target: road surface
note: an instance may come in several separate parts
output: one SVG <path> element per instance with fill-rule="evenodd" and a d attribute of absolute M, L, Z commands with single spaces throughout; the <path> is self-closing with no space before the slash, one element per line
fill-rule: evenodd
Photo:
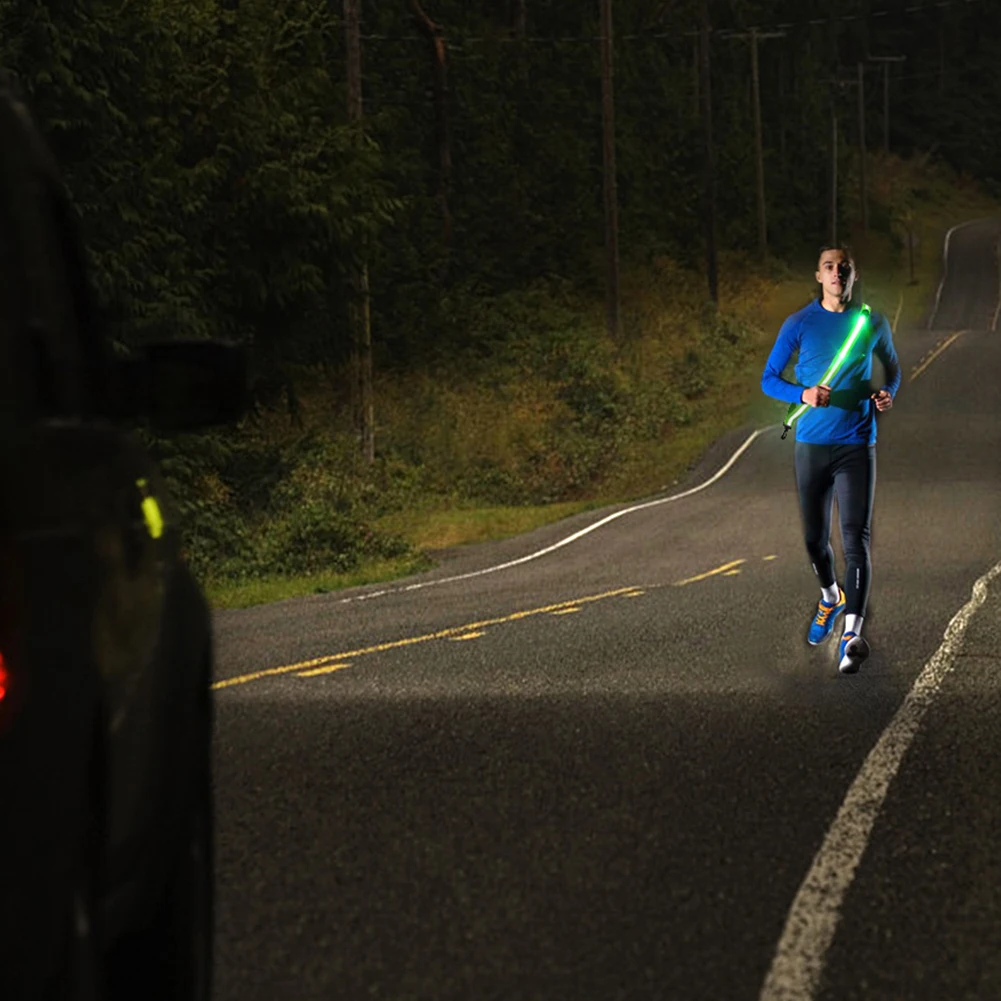
<path fill-rule="evenodd" d="M 949 999 L 1001 997 L 1001 605 L 1001 545 L 1001 423 L 998 219 L 960 227 L 950 235 L 945 278 L 924 328 L 896 334 L 905 376 L 893 410 L 879 416 L 878 473 L 872 536 L 873 586 L 864 629 L 874 652 L 856 677 L 836 671 L 836 635 L 819 649 L 804 640 L 819 591 L 803 549 L 792 471 L 792 439 L 779 440 L 783 408 L 716 443 L 687 481 L 648 503 L 591 512 L 520 538 L 455 551 L 433 572 L 406 581 L 216 615 L 217 997 L 219 1001 L 633 999 Z"/>

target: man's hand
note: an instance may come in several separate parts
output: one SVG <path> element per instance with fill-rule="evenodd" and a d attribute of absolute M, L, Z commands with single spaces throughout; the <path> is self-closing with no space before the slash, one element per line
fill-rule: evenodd
<path fill-rule="evenodd" d="M 871 399 L 873 400 L 878 411 L 882 412 L 890 409 L 893 404 L 893 397 L 888 391 L 882 389 L 877 393 L 871 394 Z"/>
<path fill-rule="evenodd" d="M 817 385 L 803 391 L 801 395 L 801 401 L 812 407 L 827 407 L 829 404 L 831 389 L 827 386 L 823 385 Z"/>

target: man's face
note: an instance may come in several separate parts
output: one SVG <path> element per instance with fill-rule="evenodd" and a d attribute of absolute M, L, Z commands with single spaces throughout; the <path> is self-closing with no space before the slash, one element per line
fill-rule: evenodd
<path fill-rule="evenodd" d="M 841 250 L 828 250 L 821 254 L 816 275 L 816 280 L 821 283 L 825 294 L 837 299 L 846 300 L 851 296 L 852 289 L 856 276 L 854 265 L 850 258 Z"/>

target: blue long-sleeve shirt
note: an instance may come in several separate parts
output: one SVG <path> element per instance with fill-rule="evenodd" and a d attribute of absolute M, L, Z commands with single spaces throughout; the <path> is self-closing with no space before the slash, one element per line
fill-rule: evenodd
<path fill-rule="evenodd" d="M 831 393 L 828 407 L 809 408 L 796 422 L 796 441 L 816 444 L 873 444 L 876 440 L 875 406 L 869 395 L 876 390 L 870 385 L 873 353 L 882 361 L 888 381 L 882 387 L 895 397 L 901 381 L 901 371 L 888 322 L 883 315 L 873 310 L 866 325 L 841 368 L 830 381 Z M 766 395 L 787 403 L 800 403 L 804 389 L 817 385 L 852 331 L 859 315 L 857 309 L 849 308 L 840 313 L 827 311 L 816 298 L 807 306 L 786 318 L 762 373 L 761 387 Z M 782 373 L 795 351 L 799 353 L 795 370 L 796 384 L 783 379 Z"/>

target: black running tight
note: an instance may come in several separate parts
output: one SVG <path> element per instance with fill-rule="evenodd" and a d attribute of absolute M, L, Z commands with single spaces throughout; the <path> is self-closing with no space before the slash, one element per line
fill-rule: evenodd
<path fill-rule="evenodd" d="M 830 537 L 833 497 L 837 493 L 841 530 L 847 568 L 845 587 L 846 614 L 864 616 L 869 594 L 871 575 L 870 546 L 870 528 L 876 476 L 875 445 L 821 445 L 795 442 L 795 471 L 807 552 L 822 586 L 829 587 L 835 583 L 834 554 L 830 544 Z"/>

